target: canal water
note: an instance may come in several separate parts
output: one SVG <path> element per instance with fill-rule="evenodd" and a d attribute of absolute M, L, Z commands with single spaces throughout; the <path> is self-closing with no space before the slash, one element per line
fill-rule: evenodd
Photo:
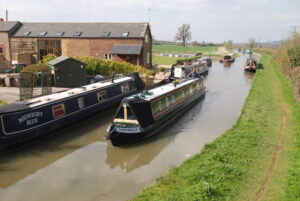
<path fill-rule="evenodd" d="M 225 66 L 221 63 L 214 62 L 205 81 L 207 92 L 205 98 L 187 112 L 183 116 L 161 132 L 157 136 L 139 144 L 122 147 L 114 147 L 104 138 L 108 125 L 112 119 L 116 109 L 112 109 L 104 113 L 100 113 L 90 118 L 57 132 L 53 135 L 19 151 L 5 155 L 0 155 L 0 200 L 7 201 L 89 201 L 121 201 L 135 198 L 136 194 L 146 186 L 154 182 L 156 178 L 166 173 L 169 168 L 180 165 L 185 160 L 200 151 L 205 144 L 211 142 L 234 124 L 240 114 L 242 106 L 249 90 L 253 76 L 243 72 L 246 56 L 240 56 L 231 66 Z"/>

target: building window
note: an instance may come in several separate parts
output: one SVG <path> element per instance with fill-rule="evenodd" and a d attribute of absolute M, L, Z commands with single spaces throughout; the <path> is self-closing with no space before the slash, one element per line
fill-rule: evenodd
<path fill-rule="evenodd" d="M 21 35 L 24 36 L 29 36 L 31 32 L 29 31 L 27 32 L 25 32 Z"/>
<path fill-rule="evenodd" d="M 145 42 L 148 43 L 149 37 L 148 39 L 148 34 L 146 34 L 145 37 Z"/>
<path fill-rule="evenodd" d="M 105 54 L 105 59 L 110 60 L 112 60 L 112 56 L 113 58 L 112 54 Z"/>
<path fill-rule="evenodd" d="M 128 37 L 129 33 L 130 32 L 123 32 L 122 35 L 122 37 Z"/>
<path fill-rule="evenodd" d="M 110 34 L 110 32 L 102 32 L 101 36 L 106 37 L 108 37 Z"/>
<path fill-rule="evenodd" d="M 58 36 L 63 36 L 65 32 L 58 32 L 57 31 L 56 36 L 60 37 Z"/>
<path fill-rule="evenodd" d="M 121 87 L 122 94 L 123 93 L 125 93 L 129 91 L 129 85 L 127 82 L 126 84 L 122 84 Z"/>
<path fill-rule="evenodd" d="M 84 98 L 83 97 L 79 97 L 81 98 L 78 98 L 78 103 L 79 109 L 83 109 L 85 106 L 84 102 Z"/>
<path fill-rule="evenodd" d="M 60 117 L 65 115 L 65 108 L 64 104 L 58 104 L 60 105 L 53 106 L 52 109 L 53 117 L 56 118 Z"/>
<path fill-rule="evenodd" d="M 99 102 L 103 101 L 107 99 L 107 95 L 105 90 L 101 91 L 97 93 L 98 100 Z"/>
<path fill-rule="evenodd" d="M 47 32 L 41 32 L 40 31 L 39 36 L 46 36 Z"/>
<path fill-rule="evenodd" d="M 77 37 L 76 36 L 78 37 L 81 36 L 82 32 L 74 32 L 73 35 L 73 36 Z"/>
<path fill-rule="evenodd" d="M 150 53 L 148 51 L 147 56 L 147 62 L 149 65 L 150 61 Z"/>

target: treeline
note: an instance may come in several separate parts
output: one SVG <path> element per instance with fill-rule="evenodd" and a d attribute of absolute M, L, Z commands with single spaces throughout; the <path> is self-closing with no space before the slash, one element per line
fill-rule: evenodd
<path fill-rule="evenodd" d="M 221 46 L 225 44 L 223 43 L 219 43 L 207 42 L 203 41 L 201 42 L 195 41 L 191 41 L 193 42 L 190 42 L 186 45 L 193 46 Z M 153 45 L 182 45 L 181 43 L 173 41 L 157 40 L 153 40 Z"/>

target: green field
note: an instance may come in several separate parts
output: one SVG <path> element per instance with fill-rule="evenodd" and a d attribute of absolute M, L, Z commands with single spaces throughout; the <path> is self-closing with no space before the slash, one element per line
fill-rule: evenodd
<path fill-rule="evenodd" d="M 167 175 L 157 179 L 156 183 L 146 188 L 137 196 L 136 201 L 185 201 L 198 200 L 223 201 L 228 200 L 232 201 L 247 200 L 260 200 L 264 201 L 283 200 L 300 200 L 300 173 L 299 169 L 300 165 L 300 105 L 294 101 L 293 90 L 289 81 L 282 77 L 277 66 L 272 60 L 271 56 L 264 55 L 261 59 L 263 69 L 258 70 L 240 116 L 235 125 L 212 143 L 206 145 L 202 151 L 183 163 L 180 167 L 170 169 Z"/>
<path fill-rule="evenodd" d="M 153 55 L 152 59 L 154 60 L 152 62 L 156 64 L 163 65 L 171 65 L 176 63 L 176 60 L 181 59 L 183 58 L 174 57 L 170 57 L 164 56 Z"/>
<path fill-rule="evenodd" d="M 165 53 L 178 53 L 191 54 L 195 54 L 201 52 L 210 52 L 217 51 L 218 46 L 186 46 L 186 47 L 174 45 L 153 45 L 153 52 L 154 54 Z"/>

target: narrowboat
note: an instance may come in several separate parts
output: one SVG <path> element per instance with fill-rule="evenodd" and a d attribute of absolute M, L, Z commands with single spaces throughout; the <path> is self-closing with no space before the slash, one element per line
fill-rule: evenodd
<path fill-rule="evenodd" d="M 255 73 L 257 68 L 257 60 L 254 58 L 248 58 L 246 62 L 246 64 L 244 68 L 244 69 L 246 72 L 250 72 Z"/>
<path fill-rule="evenodd" d="M 111 141 L 113 146 L 137 142 L 145 139 L 155 134 L 178 117 L 183 114 L 185 110 L 192 106 L 204 96 L 206 91 L 203 82 L 203 77 L 199 78 L 193 79 L 182 79 L 150 90 L 143 93 L 139 93 L 123 99 L 115 117 L 113 121 L 108 128 L 107 131 L 106 139 Z"/>
<path fill-rule="evenodd" d="M 228 54 L 224 56 L 223 61 L 224 62 L 234 62 L 235 60 L 235 58 L 233 54 Z"/>
<path fill-rule="evenodd" d="M 0 127 L 0 151 L 2 152 L 18 145 L 30 142 L 34 139 L 55 130 L 91 115 L 102 111 L 120 103 L 123 98 L 130 95 L 135 94 L 144 89 L 144 84 L 143 82 L 137 73 L 134 73 L 122 76 L 72 89 L 61 92 L 22 101 L 0 107 L 0 116 L 1 120 Z"/>

